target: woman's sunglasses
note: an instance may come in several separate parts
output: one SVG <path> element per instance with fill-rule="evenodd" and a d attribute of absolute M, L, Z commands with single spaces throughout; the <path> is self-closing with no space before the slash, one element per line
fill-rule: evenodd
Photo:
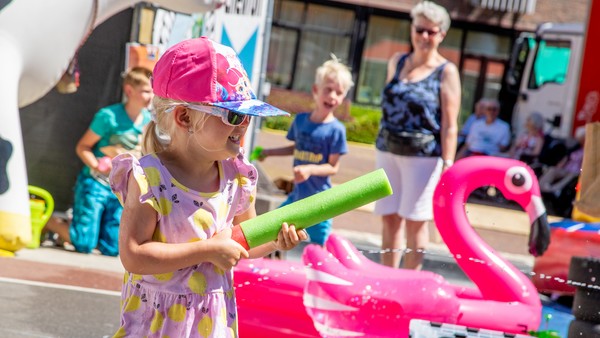
<path fill-rule="evenodd" d="M 238 126 L 242 124 L 246 119 L 250 120 L 251 116 L 245 114 L 241 114 L 227 109 L 206 105 L 201 105 L 185 104 L 186 107 L 208 114 L 214 116 L 221 117 L 224 124 L 231 126 Z"/>
<path fill-rule="evenodd" d="M 426 32 L 428 35 L 428 36 L 432 37 L 441 32 L 438 30 L 432 30 L 425 28 L 421 27 L 413 26 L 415 31 L 417 34 L 421 35 Z"/>

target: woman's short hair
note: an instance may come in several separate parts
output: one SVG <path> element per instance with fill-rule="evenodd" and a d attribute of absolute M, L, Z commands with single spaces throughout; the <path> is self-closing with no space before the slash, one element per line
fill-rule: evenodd
<path fill-rule="evenodd" d="M 445 8 L 430 1 L 423 1 L 414 6 L 410 14 L 413 21 L 417 16 L 421 16 L 425 18 L 438 25 L 439 25 L 441 31 L 447 32 L 450 26 L 450 18 L 449 14 Z"/>
<path fill-rule="evenodd" d="M 529 119 L 536 129 L 542 131 L 544 127 L 544 119 L 541 113 L 537 112 L 533 112 L 529 115 Z"/>

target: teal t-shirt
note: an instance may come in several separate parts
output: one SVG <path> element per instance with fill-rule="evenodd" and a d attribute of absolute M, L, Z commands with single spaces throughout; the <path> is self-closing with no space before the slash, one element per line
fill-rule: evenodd
<path fill-rule="evenodd" d="M 126 149 L 130 150 L 137 146 L 144 128 L 151 121 L 151 115 L 148 109 L 142 110 L 143 118 L 139 124 L 135 124 L 128 116 L 123 103 L 118 103 L 100 109 L 95 115 L 89 127 L 89 129 L 101 137 L 92 150 L 95 156 L 99 158 L 106 156 L 99 149 L 106 146 L 120 144 Z M 86 165 L 83 171 L 89 174 L 89 169 Z"/>

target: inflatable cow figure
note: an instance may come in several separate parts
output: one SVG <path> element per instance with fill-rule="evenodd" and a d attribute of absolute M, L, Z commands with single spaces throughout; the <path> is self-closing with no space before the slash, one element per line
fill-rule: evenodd
<path fill-rule="evenodd" d="M 0 252 L 11 253 L 24 247 L 31 239 L 31 229 L 27 174 L 19 114 L 19 109 L 39 100 L 54 87 L 67 69 L 76 52 L 93 30 L 97 26 L 112 16 L 142 1 L 134 0 L 0 0 L 0 48 L 2 55 L 0 65 L 0 162 Z M 214 9 L 223 4 L 225 0 L 154 0 L 153 3 L 171 10 L 187 13 L 198 13 Z"/>

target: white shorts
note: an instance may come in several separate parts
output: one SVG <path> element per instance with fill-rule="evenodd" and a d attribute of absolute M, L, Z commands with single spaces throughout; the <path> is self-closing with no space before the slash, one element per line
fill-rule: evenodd
<path fill-rule="evenodd" d="M 374 214 L 381 215 L 398 214 L 403 218 L 415 221 L 427 221 L 433 219 L 433 194 L 440 177 L 443 163 L 440 157 L 412 157 L 402 156 L 376 150 L 376 164 L 378 168 L 383 168 L 387 175 L 393 190 L 393 194 L 375 202 Z"/>

